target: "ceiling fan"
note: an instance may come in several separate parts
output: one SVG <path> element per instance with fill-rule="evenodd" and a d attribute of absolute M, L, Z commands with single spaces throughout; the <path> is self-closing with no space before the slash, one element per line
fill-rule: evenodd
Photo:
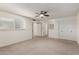
<path fill-rule="evenodd" d="M 45 17 L 49 17 L 51 15 L 47 14 L 49 12 L 45 11 L 41 11 L 40 13 L 35 13 L 38 15 L 34 17 L 38 17 L 43 18 Z"/>

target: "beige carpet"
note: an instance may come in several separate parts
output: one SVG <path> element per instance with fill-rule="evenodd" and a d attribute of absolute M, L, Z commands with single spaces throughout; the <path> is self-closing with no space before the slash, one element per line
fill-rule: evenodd
<path fill-rule="evenodd" d="M 26 41 L 15 44 L 1 48 L 0 49 L 0 54 L 3 55 L 74 55 L 79 54 L 79 46 L 75 43 L 77 42 L 67 40 L 57 39 L 48 39 L 43 37 L 42 39 L 38 37 L 35 38 L 31 40 L 26 40 Z"/>

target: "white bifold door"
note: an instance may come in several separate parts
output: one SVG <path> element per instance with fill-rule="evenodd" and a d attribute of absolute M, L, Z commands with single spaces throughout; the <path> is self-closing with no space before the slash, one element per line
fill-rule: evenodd
<path fill-rule="evenodd" d="M 47 24 L 45 23 L 38 23 L 34 22 L 33 25 L 33 36 L 47 36 Z"/>

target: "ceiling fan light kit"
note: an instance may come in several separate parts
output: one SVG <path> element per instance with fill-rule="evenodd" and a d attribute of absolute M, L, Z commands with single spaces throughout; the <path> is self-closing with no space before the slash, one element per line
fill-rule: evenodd
<path fill-rule="evenodd" d="M 40 18 L 44 17 L 44 15 L 42 14 L 40 14 Z"/>
<path fill-rule="evenodd" d="M 50 15 L 46 13 L 49 13 L 45 11 L 41 11 L 40 13 L 35 13 L 38 15 L 36 17 L 42 18 L 47 17 Z"/>

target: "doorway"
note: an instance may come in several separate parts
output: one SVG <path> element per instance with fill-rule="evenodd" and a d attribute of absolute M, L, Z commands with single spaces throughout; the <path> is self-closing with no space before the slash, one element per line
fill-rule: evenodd
<path fill-rule="evenodd" d="M 49 33 L 48 28 L 48 24 L 43 22 L 34 22 L 36 21 L 32 22 L 32 35 L 33 39 L 35 37 L 42 37 L 40 38 L 44 37 L 48 37 L 48 31 Z"/>

